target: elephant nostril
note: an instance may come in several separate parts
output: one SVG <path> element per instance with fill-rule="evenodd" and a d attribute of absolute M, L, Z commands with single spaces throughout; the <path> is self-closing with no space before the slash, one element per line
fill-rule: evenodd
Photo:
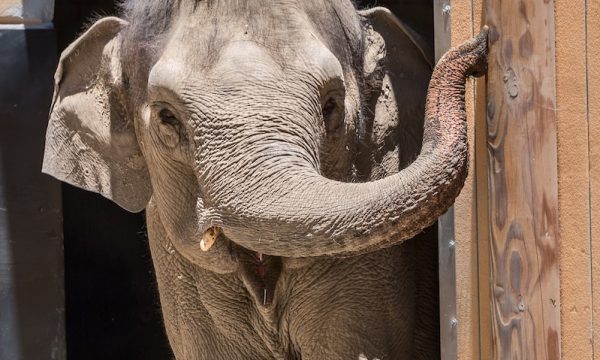
<path fill-rule="evenodd" d="M 222 229 L 219 227 L 213 226 L 206 230 L 203 235 L 202 239 L 200 243 L 201 250 L 205 252 L 209 251 L 218 237 L 222 234 Z"/>

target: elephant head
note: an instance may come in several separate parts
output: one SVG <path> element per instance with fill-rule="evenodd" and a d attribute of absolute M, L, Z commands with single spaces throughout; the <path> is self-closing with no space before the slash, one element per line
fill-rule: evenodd
<path fill-rule="evenodd" d="M 433 72 L 425 113 L 425 127 L 421 127 L 425 86 L 431 70 L 430 52 L 413 33 L 384 8 L 357 11 L 350 1 L 311 0 L 282 2 L 173 0 L 156 2 L 133 2 L 125 6 L 125 20 L 111 17 L 100 19 L 62 54 L 56 77 L 56 87 L 48 131 L 43 171 L 73 185 L 102 194 L 129 211 L 141 211 L 151 201 L 172 243 L 186 256 L 198 262 L 225 254 L 229 242 L 260 253 L 289 257 L 348 255 L 389 246 L 411 237 L 436 220 L 452 204 L 466 177 L 468 152 L 464 106 L 465 77 L 484 70 L 486 46 L 482 36 L 443 57 Z M 386 133 L 404 124 L 408 130 L 407 143 L 423 140 L 420 154 L 401 172 L 371 163 L 374 157 L 385 161 Z M 212 248 L 200 242 L 204 233 L 218 228 L 222 234 Z M 369 142 L 376 144 L 377 151 L 369 152 Z"/>

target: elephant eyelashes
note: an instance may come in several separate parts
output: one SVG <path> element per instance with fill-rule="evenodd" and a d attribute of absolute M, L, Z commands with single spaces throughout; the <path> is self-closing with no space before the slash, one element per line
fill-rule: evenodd
<path fill-rule="evenodd" d="M 338 130 L 342 124 L 344 119 L 344 115 L 343 106 L 340 105 L 341 101 L 335 97 L 330 97 L 324 104 L 322 110 L 322 114 L 325 128 L 327 132 L 334 132 Z"/>
<path fill-rule="evenodd" d="M 180 125 L 179 121 L 174 114 L 169 110 L 163 107 L 158 113 L 159 123 L 158 125 L 160 133 L 160 138 L 164 145 L 170 148 L 172 148 L 178 145 L 180 141 L 180 136 L 179 132 Z"/>

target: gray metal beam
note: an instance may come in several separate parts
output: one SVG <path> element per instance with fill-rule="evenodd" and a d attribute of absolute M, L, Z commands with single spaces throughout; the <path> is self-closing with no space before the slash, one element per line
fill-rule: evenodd
<path fill-rule="evenodd" d="M 454 208 L 452 207 L 438 221 L 439 241 L 439 280 L 440 302 L 440 347 L 442 360 L 456 360 L 458 348 L 457 339 L 457 329 L 458 323 L 456 305 L 456 270 L 455 235 Z M 451 0 L 434 0 L 435 52 L 436 62 L 450 48 L 451 40 L 451 31 L 450 27 L 451 19 Z"/>

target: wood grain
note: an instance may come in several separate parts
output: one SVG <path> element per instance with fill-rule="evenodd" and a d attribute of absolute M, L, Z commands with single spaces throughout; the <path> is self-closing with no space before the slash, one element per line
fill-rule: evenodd
<path fill-rule="evenodd" d="M 492 308 L 493 357 L 497 359 L 560 359 L 560 307 L 558 211 L 557 184 L 555 64 L 554 53 L 554 5 L 552 0 L 528 1 L 487 0 L 485 4 L 487 22 L 490 26 L 490 48 L 488 82 L 487 125 L 488 132 L 490 253 Z"/>

